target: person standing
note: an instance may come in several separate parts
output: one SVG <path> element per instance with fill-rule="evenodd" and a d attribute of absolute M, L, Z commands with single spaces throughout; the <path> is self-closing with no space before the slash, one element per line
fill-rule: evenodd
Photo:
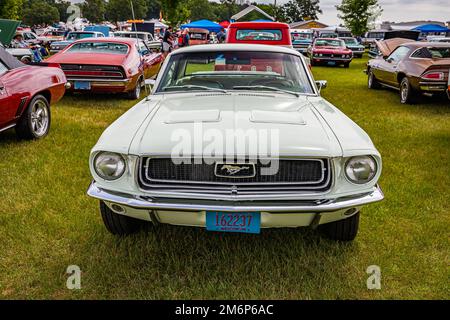
<path fill-rule="evenodd" d="M 165 32 L 163 38 L 163 51 L 164 57 L 167 57 L 171 50 L 171 44 L 173 40 L 172 31 L 172 27 L 168 27 Z"/>

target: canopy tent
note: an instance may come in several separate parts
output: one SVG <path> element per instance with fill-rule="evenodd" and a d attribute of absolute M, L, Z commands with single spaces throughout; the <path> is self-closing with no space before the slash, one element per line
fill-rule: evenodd
<path fill-rule="evenodd" d="M 200 21 L 195 21 L 187 24 L 181 25 L 182 30 L 183 29 L 188 28 L 194 28 L 205 29 L 211 32 L 219 32 L 219 31 L 224 28 L 220 25 L 214 22 L 207 20 L 198 20 Z"/>
<path fill-rule="evenodd" d="M 167 29 L 168 27 L 169 26 L 165 24 L 157 19 L 152 19 L 148 21 L 145 22 L 155 23 L 154 24 L 155 29 Z"/>
<path fill-rule="evenodd" d="M 450 29 L 436 24 L 426 24 L 417 27 L 411 30 L 419 31 L 422 33 L 443 33 L 450 32 Z"/>

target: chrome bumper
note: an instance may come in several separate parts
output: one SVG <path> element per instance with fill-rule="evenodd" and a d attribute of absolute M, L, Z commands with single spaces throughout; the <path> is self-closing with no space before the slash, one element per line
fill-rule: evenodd
<path fill-rule="evenodd" d="M 109 203 L 113 203 L 136 209 L 175 211 L 213 211 L 236 212 L 250 212 L 255 211 L 279 213 L 285 213 L 289 212 L 300 213 L 309 213 L 332 212 L 350 208 L 356 208 L 368 204 L 380 201 L 384 199 L 384 194 L 379 186 L 375 186 L 371 192 L 350 197 L 339 198 L 331 200 L 311 201 L 278 201 L 265 202 L 259 201 L 229 202 L 225 201 L 209 201 L 191 200 L 169 199 L 163 199 L 147 197 L 142 197 L 105 190 L 98 187 L 94 180 L 91 184 L 87 192 L 89 196 Z"/>

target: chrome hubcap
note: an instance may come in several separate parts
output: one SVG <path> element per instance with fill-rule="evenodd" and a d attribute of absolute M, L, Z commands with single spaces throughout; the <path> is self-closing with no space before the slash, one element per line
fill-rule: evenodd
<path fill-rule="evenodd" d="M 46 104 L 42 101 L 38 100 L 33 106 L 31 112 L 31 126 L 33 131 L 36 136 L 42 136 L 46 133 L 48 128 L 49 122 L 48 110 Z"/>
<path fill-rule="evenodd" d="M 369 83 L 369 87 L 373 86 L 372 85 L 373 78 L 373 74 L 370 70 L 369 74 L 368 83 Z"/>
<path fill-rule="evenodd" d="M 404 102 L 407 98 L 408 92 L 408 87 L 406 83 L 402 83 L 401 90 L 401 97 Z"/>

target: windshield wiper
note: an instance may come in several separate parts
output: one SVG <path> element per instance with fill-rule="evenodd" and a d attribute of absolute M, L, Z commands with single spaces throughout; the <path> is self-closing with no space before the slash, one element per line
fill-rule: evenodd
<path fill-rule="evenodd" d="M 224 89 L 207 87 L 208 86 L 192 85 L 183 85 L 181 86 L 167 86 L 162 89 L 164 91 L 166 91 L 172 89 L 195 89 L 212 91 L 216 91 L 226 93 L 228 92 Z"/>
<path fill-rule="evenodd" d="M 274 87 L 267 86 L 261 85 L 257 85 L 253 86 L 234 86 L 233 89 L 238 90 L 246 90 L 259 89 L 268 90 L 286 93 L 289 94 L 297 96 L 295 97 L 300 97 L 300 94 L 295 92 L 278 88 Z"/>

